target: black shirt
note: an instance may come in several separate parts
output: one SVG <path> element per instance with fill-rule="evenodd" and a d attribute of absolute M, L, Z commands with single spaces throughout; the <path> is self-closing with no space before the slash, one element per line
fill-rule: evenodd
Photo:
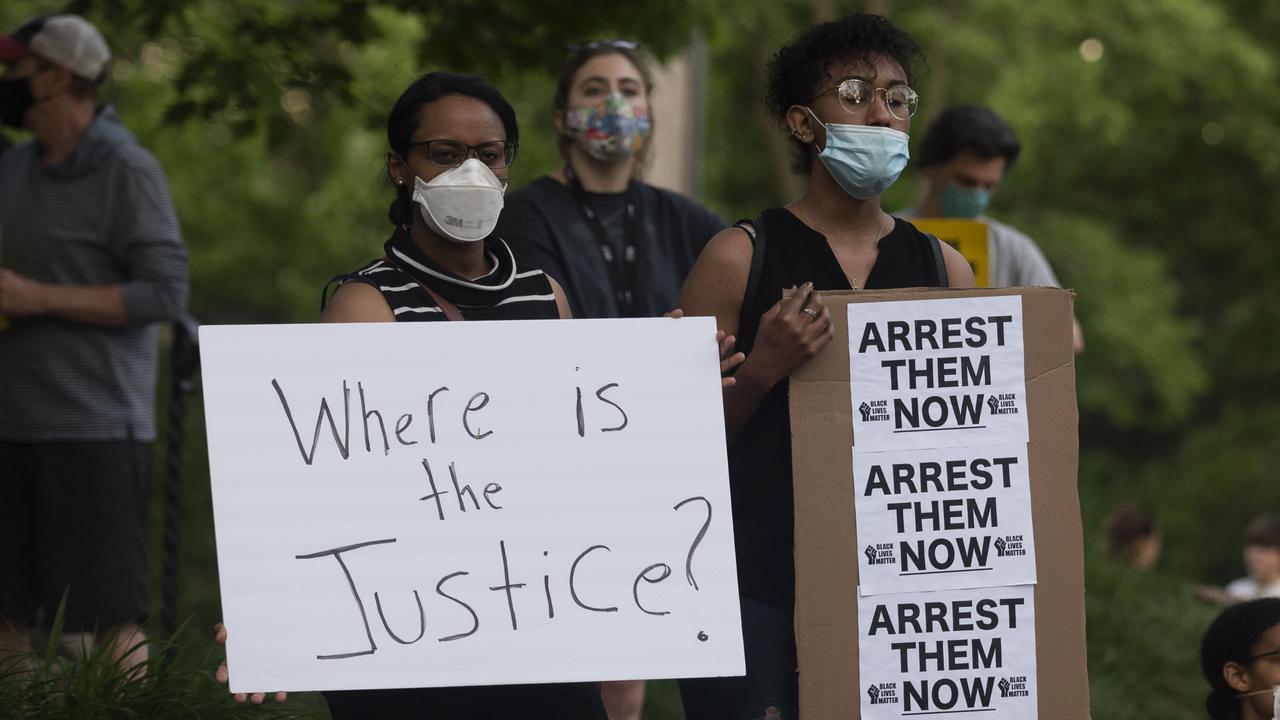
<path fill-rule="evenodd" d="M 740 592 L 744 595 L 784 605 L 794 602 L 794 509 L 787 379 L 772 388 L 729 449 L 729 468 Z M 766 249 L 757 295 L 744 299 L 738 325 L 737 349 L 749 354 L 755 341 L 761 316 L 782 298 L 782 290 L 811 281 L 817 290 L 851 290 L 851 285 L 825 237 L 804 224 L 789 211 L 777 207 L 761 214 L 766 237 Z M 903 220 L 895 218 L 894 228 L 878 244 L 879 253 L 864 289 L 878 289 L 938 286 L 939 274 L 930 243 L 938 242 Z"/>
<path fill-rule="evenodd" d="M 619 306 L 610 270 L 606 265 L 593 228 L 571 189 L 546 175 L 507 195 L 496 233 L 507 240 L 521 265 L 542 269 L 563 286 L 575 318 L 656 317 L 674 308 L 681 286 L 705 244 L 726 225 L 719 216 L 682 195 L 633 180 L 627 191 L 614 197 L 632 196 L 636 198 L 636 218 L 643 241 L 636 248 L 635 291 L 631 313 Z M 603 221 L 609 219 L 606 195 L 587 193 L 589 202 Z M 609 223 L 604 223 L 607 236 L 613 236 Z M 624 230 L 617 225 L 617 238 L 622 238 Z M 626 214 L 613 211 L 621 222 Z"/>

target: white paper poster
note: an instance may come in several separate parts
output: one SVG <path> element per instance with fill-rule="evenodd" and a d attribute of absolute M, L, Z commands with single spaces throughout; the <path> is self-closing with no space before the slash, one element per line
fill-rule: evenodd
<path fill-rule="evenodd" d="M 1038 717 L 1033 586 L 989 588 L 859 597 L 859 664 L 862 720 L 900 720 L 913 717 L 972 714 L 986 720 L 1034 720 Z"/>
<path fill-rule="evenodd" d="M 968 588 L 1036 583 L 1036 572 L 1026 444 L 886 452 L 853 451 L 854 485 L 861 593 L 868 595 L 913 591 Z"/>
<path fill-rule="evenodd" d="M 233 692 L 475 685 L 742 674 L 743 661 L 717 347 L 711 318 L 202 327 L 201 350 L 218 557 Z"/>
<path fill-rule="evenodd" d="M 1026 413 L 1021 297 L 1017 296 L 985 297 L 858 303 L 848 304 L 852 404 L 854 409 L 854 441 L 857 446 L 878 451 L 1021 443 L 1029 441 Z"/>

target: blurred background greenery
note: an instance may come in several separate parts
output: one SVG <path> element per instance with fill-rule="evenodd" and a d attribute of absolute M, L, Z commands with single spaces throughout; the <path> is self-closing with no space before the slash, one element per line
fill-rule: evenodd
<path fill-rule="evenodd" d="M 796 186 L 778 159 L 779 134 L 763 116 L 760 72 L 770 53 L 810 22 L 857 10 L 885 13 L 916 35 L 929 57 L 914 140 L 932 115 L 951 103 L 986 103 L 1013 122 L 1025 147 L 990 213 L 1036 237 L 1066 286 L 1075 288 L 1088 349 L 1078 361 L 1081 452 L 1080 488 L 1087 537 L 1090 669 L 1094 718 L 1154 713 L 1167 718 L 1199 718 L 1203 687 L 1194 658 L 1211 611 L 1188 598 L 1189 582 L 1222 582 L 1241 574 L 1241 528 L 1252 514 L 1280 507 L 1276 328 L 1280 326 L 1280 92 L 1280 4 L 1266 0 L 894 0 L 653 0 L 585 5 L 573 2 L 178 0 L 9 0 L 0 6 L 0 28 L 40 12 L 75 10 L 100 25 L 117 55 L 107 96 L 166 169 L 191 253 L 192 311 L 203 323 L 313 321 L 324 281 L 376 255 L 388 231 L 383 120 L 394 99 L 419 73 L 439 68 L 480 73 L 503 89 L 519 110 L 523 141 L 511 182 L 515 187 L 555 167 L 556 149 L 549 116 L 554 77 L 564 44 L 587 37 L 635 37 L 661 58 L 680 52 L 695 37 L 707 47 L 698 198 L 730 220 L 785 201 Z M 219 615 L 201 416 L 197 403 L 191 413 L 179 616 L 209 626 Z M 1119 571 L 1097 549 L 1102 518 L 1124 499 L 1152 510 L 1165 533 L 1165 554 L 1156 573 L 1138 578 Z M 885 197 L 888 208 L 908 207 L 919 194 L 919 177 L 910 169 Z M 669 685 L 658 689 L 648 717 L 679 717 Z"/>

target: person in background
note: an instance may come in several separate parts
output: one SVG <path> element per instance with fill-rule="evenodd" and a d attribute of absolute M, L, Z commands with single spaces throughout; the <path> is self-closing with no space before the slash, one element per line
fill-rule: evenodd
<path fill-rule="evenodd" d="M 718 328 L 738 337 L 738 348 L 747 354 L 724 398 L 746 670 L 746 676 L 681 680 L 685 716 L 691 720 L 736 720 L 765 717 L 796 718 L 798 713 L 797 662 L 793 615 L 795 586 L 793 485 L 788 394 L 789 378 L 833 339 L 832 323 L 819 291 L 919 287 L 973 287 L 972 267 L 957 251 L 883 211 L 880 194 L 896 180 L 908 161 L 908 133 L 918 98 L 911 86 L 922 52 L 907 32 L 881 16 L 859 13 L 811 27 L 775 54 L 768 66 L 767 108 L 774 121 L 791 135 L 797 169 L 809 175 L 804 194 L 783 207 L 764 210 L 755 223 L 722 231 L 711 240 L 688 278 L 678 303 L 689 316 L 716 316 Z M 758 275 L 752 271 L 755 243 L 764 238 Z M 798 288 L 788 300 L 782 300 L 783 290 Z"/>
<path fill-rule="evenodd" d="M 726 226 L 720 217 L 685 196 L 644 183 L 636 177 L 646 154 L 651 152 L 652 116 L 649 99 L 653 84 L 648 60 L 637 42 L 626 40 L 605 40 L 570 46 L 560 72 L 553 104 L 553 117 L 564 165 L 509 195 L 498 228 L 520 261 L 543 270 L 563 284 L 575 318 L 656 317 L 675 307 L 678 291 L 707 241 Z M 602 692 L 610 720 L 640 720 L 644 700 L 644 681 L 602 682 Z"/>
<path fill-rule="evenodd" d="M 154 429 L 158 322 L 180 318 L 188 295 L 187 255 L 163 170 L 125 127 L 113 107 L 97 102 L 111 54 L 99 30 L 77 15 L 36 17 L 0 40 L 0 122 L 29 130 L 33 137 L 0 156 L 0 313 L 10 324 L 0 335 L 0 653 L 30 650 L 29 632 L 37 623 L 49 627 L 67 591 L 63 628 L 68 632 L 96 632 L 113 656 L 129 666 L 146 659 L 142 625 L 148 613 L 147 479 Z"/>
<path fill-rule="evenodd" d="M 1136 505 L 1126 503 L 1116 508 L 1106 520 L 1106 534 L 1109 554 L 1114 558 L 1124 563 L 1133 569 L 1143 571 L 1152 569 L 1158 561 L 1162 548 L 1162 535 L 1150 514 Z"/>
<path fill-rule="evenodd" d="M 1247 575 L 1228 584 L 1225 589 L 1226 594 L 1237 600 L 1246 600 L 1263 597 L 1280 597 L 1280 515 L 1273 513 L 1265 513 L 1256 517 L 1246 526 L 1243 558 Z"/>
<path fill-rule="evenodd" d="M 1280 597 L 1280 515 L 1273 513 L 1265 513 L 1256 517 L 1246 526 L 1243 559 L 1247 575 L 1231 582 L 1224 588 L 1214 586 L 1196 585 L 1191 587 L 1192 594 L 1202 600 L 1226 606 L 1262 597 Z"/>
<path fill-rule="evenodd" d="M 607 39 L 570 47 L 558 78 L 552 118 L 558 134 L 563 166 L 509 194 L 498 229 L 521 261 L 544 270 L 563 285 L 576 318 L 657 317 L 673 308 L 683 282 L 707 241 L 726 226 L 720 217 L 685 196 L 647 184 L 636 177 L 645 154 L 651 151 L 652 116 L 649 101 L 652 83 L 648 62 L 637 42 Z"/>
<path fill-rule="evenodd" d="M 1275 691 L 1280 685 L 1280 599 L 1266 598 L 1237 604 L 1222 611 L 1205 632 L 1201 646 L 1201 670 L 1212 688 L 1204 704 L 1211 720 L 1270 720 L 1280 714 L 1280 698 Z"/>
<path fill-rule="evenodd" d="M 988 204 L 1019 156 L 1021 147 L 1014 129 L 990 108 L 979 105 L 951 107 L 943 111 L 926 130 L 920 149 L 919 165 L 926 179 L 925 192 L 916 207 L 899 213 L 903 217 L 937 217 L 981 220 L 989 227 L 990 287 L 1060 286 L 1058 279 L 1034 240 L 1020 231 L 985 215 Z M 1084 351 L 1084 336 L 1078 321 L 1073 321 L 1073 347 L 1076 355 Z"/>

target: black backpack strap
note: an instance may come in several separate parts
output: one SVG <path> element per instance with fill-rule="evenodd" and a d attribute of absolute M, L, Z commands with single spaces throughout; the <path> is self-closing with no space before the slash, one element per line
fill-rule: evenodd
<path fill-rule="evenodd" d="M 936 270 L 938 283 L 938 287 L 945 288 L 949 287 L 949 279 L 940 239 L 931 233 L 925 232 L 923 233 L 931 241 L 930 246 Z"/>
<path fill-rule="evenodd" d="M 759 285 L 763 269 L 764 258 L 766 249 L 766 237 L 761 215 L 753 219 L 744 219 L 737 222 L 733 226 L 744 230 L 750 238 L 752 243 L 752 258 L 746 288 L 743 299 L 743 307 L 755 296 L 759 289 Z"/>

